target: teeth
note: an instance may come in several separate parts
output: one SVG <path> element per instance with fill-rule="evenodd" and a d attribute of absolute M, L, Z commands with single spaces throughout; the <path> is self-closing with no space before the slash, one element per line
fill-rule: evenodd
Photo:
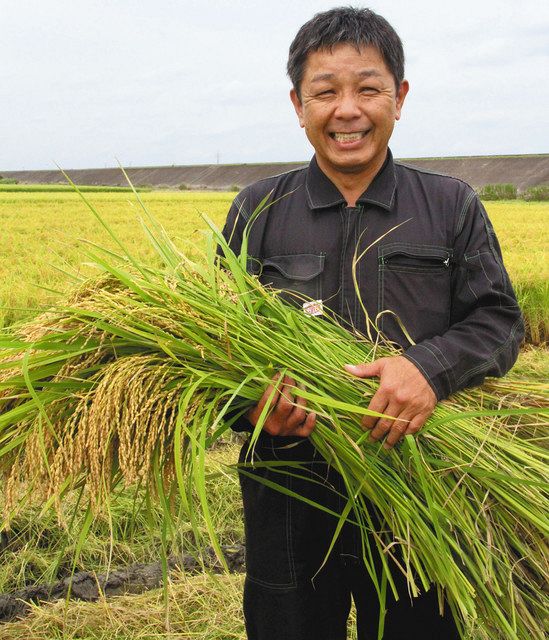
<path fill-rule="evenodd" d="M 339 142 L 351 142 L 356 141 L 360 139 L 364 136 L 364 132 L 348 133 L 341 133 L 335 132 L 333 135 L 334 139 Z"/>

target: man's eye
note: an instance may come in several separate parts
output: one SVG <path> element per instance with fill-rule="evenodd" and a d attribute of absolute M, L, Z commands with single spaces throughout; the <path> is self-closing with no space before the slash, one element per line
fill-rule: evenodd
<path fill-rule="evenodd" d="M 326 89 L 321 91 L 316 95 L 321 96 L 323 96 L 335 94 L 333 89 Z"/>
<path fill-rule="evenodd" d="M 375 87 L 371 87 L 367 86 L 369 87 L 361 87 L 360 92 L 363 93 L 370 94 L 374 94 L 378 92 L 378 91 Z"/>

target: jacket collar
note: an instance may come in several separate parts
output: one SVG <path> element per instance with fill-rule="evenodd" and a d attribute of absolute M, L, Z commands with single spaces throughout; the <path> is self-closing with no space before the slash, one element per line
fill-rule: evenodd
<path fill-rule="evenodd" d="M 345 200 L 337 188 L 322 171 L 319 167 L 314 155 L 307 169 L 306 182 L 307 200 L 311 209 L 316 210 L 335 206 L 341 204 L 345 204 Z M 367 189 L 357 200 L 357 204 L 372 204 L 389 211 L 393 207 L 396 191 L 396 178 L 394 162 L 390 149 L 388 149 L 386 159 L 382 167 Z"/>

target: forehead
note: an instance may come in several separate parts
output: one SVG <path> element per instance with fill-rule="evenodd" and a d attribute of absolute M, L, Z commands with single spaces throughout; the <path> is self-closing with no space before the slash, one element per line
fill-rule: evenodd
<path fill-rule="evenodd" d="M 303 80 L 308 82 L 326 79 L 330 76 L 339 76 L 346 75 L 388 77 L 392 78 L 392 74 L 387 66 L 383 57 L 377 48 L 371 45 L 358 48 L 351 44 L 339 44 L 329 48 L 319 49 L 308 54 L 304 68 Z"/>

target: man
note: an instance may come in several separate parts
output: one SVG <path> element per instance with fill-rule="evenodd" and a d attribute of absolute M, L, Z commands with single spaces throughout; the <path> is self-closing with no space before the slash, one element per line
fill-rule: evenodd
<path fill-rule="evenodd" d="M 293 87 L 289 96 L 315 153 L 310 166 L 252 184 L 236 196 L 224 232 L 238 252 L 244 227 L 256 206 L 270 192 L 272 205 L 254 221 L 249 238 L 249 268 L 291 302 L 301 304 L 299 294 L 312 298 L 323 313 L 334 313 L 347 326 L 373 338 L 379 333 L 402 347 L 402 355 L 346 366 L 350 375 L 379 378 L 379 387 L 368 407 L 388 417 L 363 419 L 363 427 L 386 448 L 394 447 L 405 434 L 417 434 L 439 401 L 462 387 L 480 384 L 487 375 L 502 375 L 514 364 L 523 332 L 522 318 L 501 259 L 499 245 L 483 208 L 471 187 L 458 180 L 396 164 L 387 145 L 410 87 L 404 77 L 404 57 L 400 37 L 382 17 L 366 9 L 340 8 L 318 14 L 300 29 L 290 48 L 288 71 Z M 319 571 L 334 531 L 335 518 L 242 476 L 248 566 L 243 606 L 249 639 L 336 640 L 346 638 L 346 625 L 352 594 L 357 610 L 358 632 L 360 639 L 377 638 L 378 618 L 377 595 L 361 560 L 362 552 L 356 526 L 346 525 L 324 567 Z M 316 419 L 293 394 L 294 381 L 286 376 L 272 399 L 270 413 L 254 455 L 260 460 L 307 461 L 307 465 L 284 475 L 260 466 L 254 472 L 339 512 L 344 504 L 344 488 L 337 473 L 318 458 L 308 439 Z M 458 639 L 459 635 L 448 607 L 440 614 L 434 587 L 411 602 L 401 575 L 398 603 L 388 596 L 384 638 Z M 258 405 L 251 407 L 238 427 L 251 430 L 274 391 L 270 385 Z M 245 445 L 240 460 L 250 459 Z"/>

